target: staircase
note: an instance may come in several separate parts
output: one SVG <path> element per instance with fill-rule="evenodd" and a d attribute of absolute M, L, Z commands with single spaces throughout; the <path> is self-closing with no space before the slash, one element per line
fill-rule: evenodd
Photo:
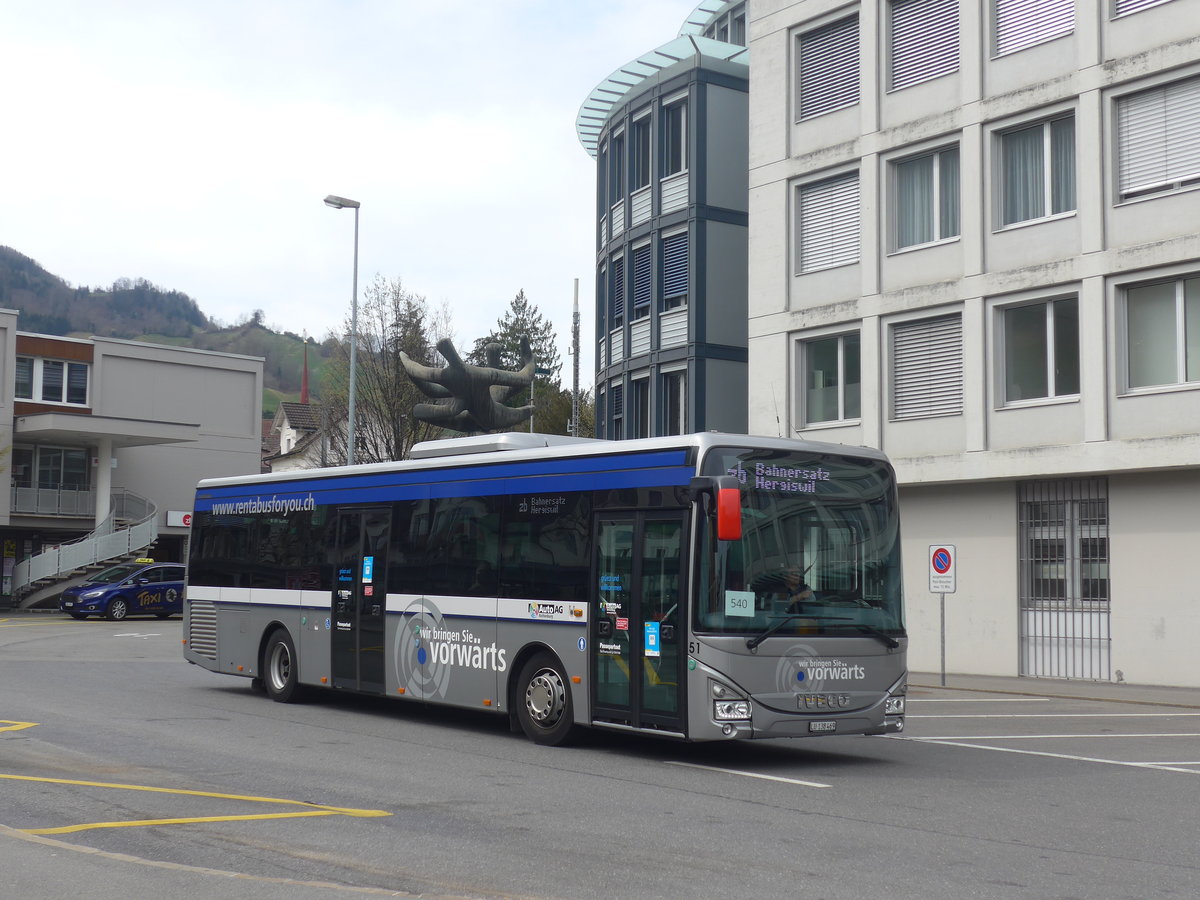
<path fill-rule="evenodd" d="M 151 500 L 126 491 L 112 494 L 111 510 L 105 521 L 88 535 L 45 551 L 20 562 L 14 567 L 12 587 L 13 604 L 19 608 L 28 609 L 53 604 L 64 589 L 85 579 L 88 574 L 101 568 L 144 555 L 154 544 L 158 538 L 157 507 Z"/>

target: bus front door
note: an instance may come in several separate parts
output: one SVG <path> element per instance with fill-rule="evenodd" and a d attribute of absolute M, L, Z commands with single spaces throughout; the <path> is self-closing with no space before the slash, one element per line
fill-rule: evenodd
<path fill-rule="evenodd" d="M 684 518 L 679 514 L 643 513 L 600 515 L 597 522 L 597 574 L 592 601 L 593 720 L 683 733 L 682 715 L 685 654 L 680 651 L 684 580 L 683 551 Z"/>
<path fill-rule="evenodd" d="M 339 510 L 336 525 L 335 569 L 332 601 L 331 672 L 333 687 L 375 693 L 384 692 L 386 593 L 386 568 L 391 512 L 388 508 Z"/>

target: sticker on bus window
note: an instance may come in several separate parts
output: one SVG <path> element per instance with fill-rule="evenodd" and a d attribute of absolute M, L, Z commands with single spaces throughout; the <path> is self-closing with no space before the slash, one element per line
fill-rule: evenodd
<path fill-rule="evenodd" d="M 361 580 L 365 584 L 373 582 L 373 574 L 374 556 L 365 556 L 362 560 L 362 576 Z"/>
<path fill-rule="evenodd" d="M 754 591 L 725 590 L 725 614 L 729 616 L 754 617 L 754 600 L 755 596 Z"/>
<path fill-rule="evenodd" d="M 657 657 L 661 656 L 660 631 L 661 623 L 657 622 L 645 622 L 645 647 L 644 652 L 646 657 Z"/>

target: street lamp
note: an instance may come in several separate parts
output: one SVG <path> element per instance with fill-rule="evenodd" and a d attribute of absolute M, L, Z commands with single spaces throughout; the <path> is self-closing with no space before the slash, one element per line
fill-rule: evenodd
<path fill-rule="evenodd" d="M 356 394 L 356 357 L 357 335 L 357 284 L 359 217 L 360 202 L 333 195 L 329 195 L 324 198 L 325 205 L 335 209 L 352 208 L 354 212 L 354 247 L 351 332 L 350 339 L 350 363 L 349 376 L 347 462 L 351 465 L 355 464 Z"/>

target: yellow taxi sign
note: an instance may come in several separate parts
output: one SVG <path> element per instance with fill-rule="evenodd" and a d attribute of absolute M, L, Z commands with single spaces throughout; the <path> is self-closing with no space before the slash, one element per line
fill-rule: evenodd
<path fill-rule="evenodd" d="M 153 558 L 143 558 L 145 557 L 135 559 L 134 562 L 138 564 L 148 564 L 156 562 Z"/>

